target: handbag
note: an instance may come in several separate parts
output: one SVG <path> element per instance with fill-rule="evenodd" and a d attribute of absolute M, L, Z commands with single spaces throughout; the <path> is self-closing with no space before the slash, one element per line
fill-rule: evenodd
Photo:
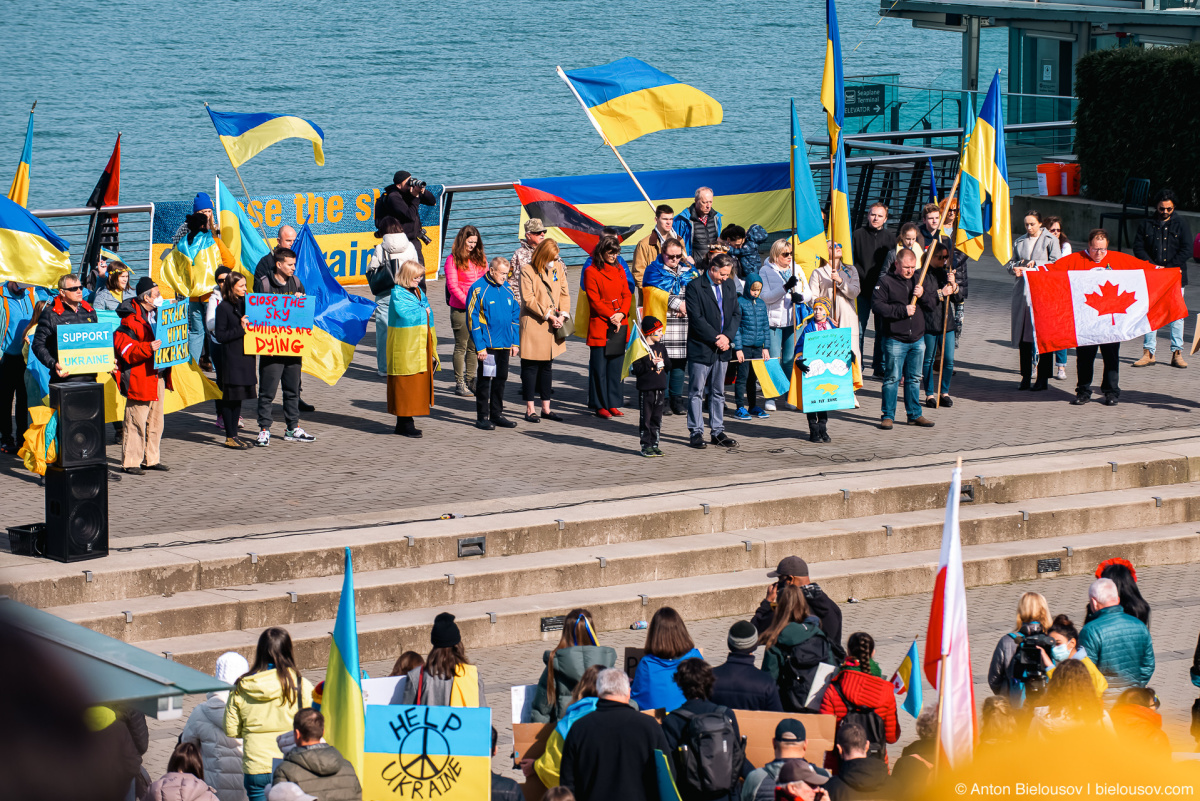
<path fill-rule="evenodd" d="M 393 263 L 381 246 L 381 252 L 383 256 L 378 267 L 367 273 L 367 277 L 369 288 L 376 297 L 389 292 L 395 285 L 395 272 L 394 268 L 400 266 Z"/>
<path fill-rule="evenodd" d="M 574 323 L 569 315 L 563 322 L 562 326 L 557 329 L 550 326 L 550 331 L 554 336 L 557 344 L 562 344 L 569 337 L 574 334 Z M 553 293 L 552 289 L 545 279 L 539 275 L 539 279 L 547 289 L 548 294 L 553 300 Z M 555 273 L 557 278 L 557 269 Z"/>
<path fill-rule="evenodd" d="M 620 356 L 625 354 L 628 336 L 628 325 L 622 325 L 608 330 L 604 353 L 605 357 L 611 357 Z"/>

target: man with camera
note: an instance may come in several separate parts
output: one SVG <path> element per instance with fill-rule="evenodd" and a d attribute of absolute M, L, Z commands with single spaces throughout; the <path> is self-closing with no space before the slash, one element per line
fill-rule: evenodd
<path fill-rule="evenodd" d="M 418 241 L 427 245 L 432 241 L 425 233 L 420 220 L 419 205 L 433 206 L 437 203 L 434 194 L 428 190 L 426 181 L 413 178 L 409 172 L 401 170 L 393 175 L 393 184 L 385 188 L 382 195 L 376 201 L 374 216 L 377 229 L 382 231 L 384 218 L 393 217 L 400 221 L 406 236 L 415 245 Z M 424 266 L 423 247 L 417 246 L 418 261 Z"/>
<path fill-rule="evenodd" d="M 796 556 L 789 556 L 780 561 L 776 569 L 767 576 L 778 579 L 776 583 L 769 586 L 765 597 L 751 621 L 760 634 L 771 624 L 774 614 L 774 606 L 779 589 L 790 584 L 801 587 L 805 599 L 812 613 L 819 618 L 821 629 L 837 650 L 841 650 L 842 615 L 839 606 L 825 594 L 818 584 L 811 582 L 809 575 L 809 569 L 805 560 Z"/>

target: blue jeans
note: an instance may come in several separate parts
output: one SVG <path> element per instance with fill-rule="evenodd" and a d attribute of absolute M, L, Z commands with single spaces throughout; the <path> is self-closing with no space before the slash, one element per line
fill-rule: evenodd
<path fill-rule="evenodd" d="M 202 355 L 206 333 L 204 316 L 205 317 L 206 303 L 193 299 L 188 302 L 188 345 L 191 361 L 198 363 Z"/>
<path fill-rule="evenodd" d="M 1183 351 L 1184 320 L 1180 319 L 1169 324 L 1169 331 L 1171 351 Z M 1156 350 L 1157 331 L 1153 331 L 1144 335 L 1143 342 L 1143 348 L 1154 354 Z"/>
<path fill-rule="evenodd" d="M 785 374 L 790 380 L 795 347 L 795 326 L 786 326 L 769 328 L 767 345 L 770 356 L 779 360 Z"/>
<path fill-rule="evenodd" d="M 1056 365 L 1066 365 L 1068 361 L 1068 349 L 1063 349 L 1054 352 L 1054 360 Z"/>
<path fill-rule="evenodd" d="M 264 792 L 267 786 L 271 784 L 272 774 L 267 773 L 263 774 L 244 774 L 243 779 L 243 784 L 248 797 L 248 801 L 262 801 L 265 797 Z"/>
<path fill-rule="evenodd" d="M 688 362 L 689 383 L 687 425 L 691 435 L 703 435 L 703 406 L 705 391 L 709 392 L 708 412 L 711 434 L 715 436 L 724 432 L 725 379 L 728 362 L 718 360 L 711 365 Z"/>
<path fill-rule="evenodd" d="M 955 338 L 955 331 L 951 330 L 946 333 L 944 344 L 945 354 L 940 387 L 940 392 L 930 389 L 937 380 L 938 367 L 937 358 L 937 345 L 940 335 L 936 334 L 924 334 L 924 352 L 922 386 L 927 395 L 948 395 L 954 367 Z"/>
<path fill-rule="evenodd" d="M 923 339 L 912 343 L 906 343 L 890 337 L 884 340 L 883 347 L 886 357 L 887 371 L 882 388 L 882 405 L 881 418 L 894 420 L 901 378 L 903 375 L 905 407 L 907 417 L 909 421 L 922 417 L 919 394 L 920 373 L 923 362 L 925 347 Z"/>

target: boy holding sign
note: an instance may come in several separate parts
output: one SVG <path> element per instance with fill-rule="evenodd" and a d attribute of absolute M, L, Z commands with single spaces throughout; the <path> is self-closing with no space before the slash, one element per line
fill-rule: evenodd
<path fill-rule="evenodd" d="M 290 442 L 312 442 L 316 439 L 299 426 L 302 356 L 296 355 L 264 355 L 259 358 L 258 422 L 260 431 L 256 445 L 264 448 L 270 445 L 270 429 L 273 422 L 272 408 L 276 393 L 282 383 L 283 404 L 286 427 L 284 439 Z M 275 269 L 270 273 L 259 277 L 254 284 L 258 294 L 305 296 L 304 286 L 295 275 L 297 254 L 289 248 L 275 248 Z"/>
<path fill-rule="evenodd" d="M 160 462 L 159 448 L 163 429 L 163 406 L 164 388 L 171 388 L 169 367 L 162 370 L 155 369 L 155 355 L 162 342 L 154 337 L 158 308 L 164 303 L 158 287 L 150 277 L 144 276 L 138 281 L 135 298 L 123 302 L 117 311 L 124 316 L 114 335 L 117 363 L 117 386 L 126 399 L 122 445 L 122 466 L 125 473 L 141 476 L 145 470 L 167 471 L 168 467 Z"/>

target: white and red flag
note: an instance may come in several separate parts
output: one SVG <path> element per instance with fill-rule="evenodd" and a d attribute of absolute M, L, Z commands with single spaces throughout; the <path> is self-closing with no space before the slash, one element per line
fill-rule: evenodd
<path fill-rule="evenodd" d="M 968 635 L 965 589 L 959 522 L 959 502 L 961 479 L 961 461 L 953 472 L 947 502 L 939 566 L 933 596 L 925 644 L 924 669 L 926 677 L 939 691 L 939 755 L 952 770 L 966 765 L 972 759 L 977 730 Z"/>
<path fill-rule="evenodd" d="M 1026 273 L 1026 292 L 1032 316 L 1038 350 L 1043 353 L 1080 346 L 1122 342 L 1136 338 L 1187 316 L 1187 309 L 1182 296 L 1180 270 L 1175 268 L 1151 269 L 1103 269 L 1056 271 L 1030 271 Z"/>

